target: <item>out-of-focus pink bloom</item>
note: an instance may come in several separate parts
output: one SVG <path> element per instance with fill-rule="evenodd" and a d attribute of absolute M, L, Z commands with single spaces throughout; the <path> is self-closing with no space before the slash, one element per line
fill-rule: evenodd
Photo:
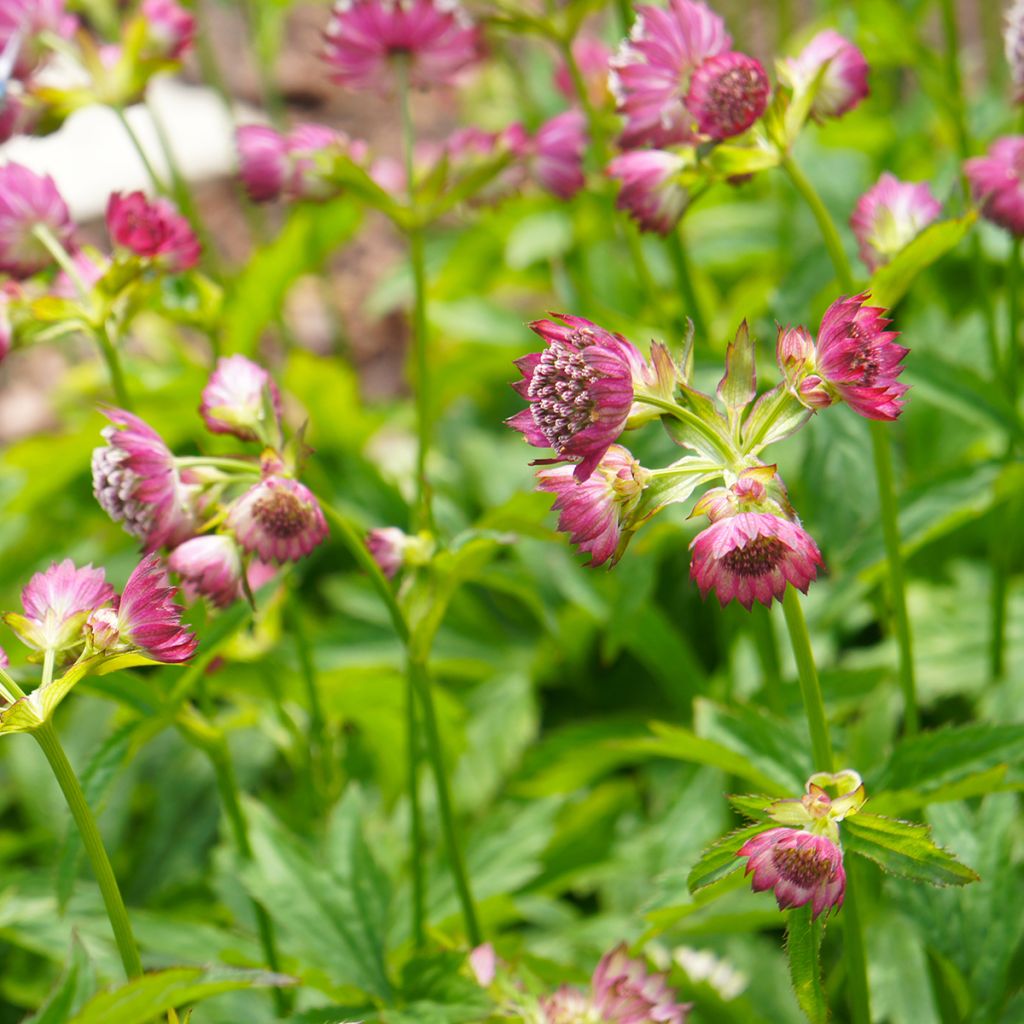
<path fill-rule="evenodd" d="M 146 23 L 148 48 L 154 51 L 159 58 L 175 61 L 180 60 L 192 46 L 196 30 L 196 22 L 194 16 L 173 0 L 143 0 L 141 11 Z"/>
<path fill-rule="evenodd" d="M 94 249 L 88 248 L 77 250 L 71 257 L 71 262 L 76 271 L 78 279 L 87 289 L 91 289 L 104 275 L 111 265 L 108 258 Z M 57 297 L 72 300 L 79 298 L 79 285 L 62 269 L 54 278 L 50 288 L 50 293 Z"/>
<path fill-rule="evenodd" d="M 288 193 L 298 199 L 325 199 L 337 194 L 339 188 L 320 174 L 320 162 L 323 157 L 348 153 L 357 161 L 365 156 L 365 143 L 352 141 L 343 133 L 323 125 L 311 123 L 298 124 L 287 137 L 290 173 L 286 186 Z"/>
<path fill-rule="evenodd" d="M 325 56 L 335 81 L 350 88 L 389 91 L 396 82 L 396 60 L 407 61 L 408 82 L 419 88 L 451 84 L 457 75 L 481 56 L 481 40 L 477 29 L 456 0 L 336 0 L 326 34 Z"/>
<path fill-rule="evenodd" d="M 485 988 L 491 985 L 496 975 L 497 959 L 494 947 L 491 943 L 484 943 L 471 951 L 468 958 L 470 967 L 478 983 Z"/>
<path fill-rule="evenodd" d="M 9 658 L 5 650 L 0 646 L 0 668 L 6 669 L 10 666 Z"/>
<path fill-rule="evenodd" d="M 759 833 L 741 847 L 736 855 L 748 858 L 745 874 L 753 873 L 752 887 L 755 893 L 773 889 L 780 909 L 796 908 L 811 903 L 814 918 L 833 908 L 838 910 L 843 904 L 846 880 L 842 852 L 838 846 L 825 836 L 803 830 L 780 827 Z"/>
<path fill-rule="evenodd" d="M 272 475 L 257 483 L 231 505 L 226 523 L 245 550 L 256 553 L 261 560 L 280 562 L 301 560 L 327 537 L 327 526 L 321 509 L 314 495 L 304 485 L 290 478 Z"/>
<path fill-rule="evenodd" d="M 850 223 L 859 243 L 861 259 L 871 271 L 886 263 L 938 217 L 941 211 L 941 204 L 932 194 L 928 184 L 903 182 L 891 174 L 883 173 L 878 182 L 859 199 L 851 216 Z"/>
<path fill-rule="evenodd" d="M 762 116 L 767 106 L 770 89 L 768 77 L 761 63 L 753 58 L 739 52 L 727 52 L 708 58 L 692 75 L 686 106 L 695 119 L 700 133 L 714 140 L 722 140 L 741 134 Z"/>
<path fill-rule="evenodd" d="M 158 555 L 150 554 L 140 562 L 129 578 L 120 597 L 114 596 L 113 608 L 100 608 L 89 617 L 86 627 L 93 649 L 116 654 L 137 649 L 155 661 L 171 664 L 186 662 L 194 654 L 198 641 L 196 635 L 181 624 L 181 608 L 173 599 L 178 589 L 169 585 L 166 569 Z"/>
<path fill-rule="evenodd" d="M 621 139 L 623 146 L 631 148 L 648 144 L 658 147 L 694 140 L 693 119 L 684 104 L 693 74 L 704 61 L 729 49 L 731 39 L 721 18 L 702 3 L 691 0 L 670 0 L 668 9 L 640 5 L 630 39 L 625 42 L 612 60 L 611 87 L 617 101 L 617 108 L 627 119 Z"/>
<path fill-rule="evenodd" d="M 819 120 L 830 117 L 838 118 L 856 107 L 869 93 L 868 78 L 869 66 L 862 52 L 851 42 L 834 30 L 824 30 L 813 37 L 797 56 L 780 62 L 780 74 L 795 91 L 802 92 L 812 86 L 821 69 L 825 67 L 811 109 L 812 116 Z"/>
<path fill-rule="evenodd" d="M 678 179 L 686 164 L 680 155 L 665 150 L 651 149 L 647 150 L 630 150 L 613 159 L 606 170 L 608 174 L 622 183 L 617 200 L 617 207 L 627 212 L 643 230 L 667 235 L 676 227 L 688 204 L 688 193 Z"/>
<path fill-rule="evenodd" d="M 541 187 L 559 198 L 569 199 L 584 186 L 583 159 L 587 141 L 586 120 L 581 111 L 569 110 L 551 118 L 539 128 L 532 142 L 532 157 L 530 164 L 533 175 Z"/>
<path fill-rule="evenodd" d="M 78 23 L 75 17 L 66 13 L 64 0 L 0 0 L 0 50 L 6 49 L 14 38 L 18 53 L 13 66 L 13 77 L 23 80 L 32 74 L 50 51 L 38 38 L 45 32 L 63 38 L 70 38 L 76 30 Z"/>
<path fill-rule="evenodd" d="M 742 512 L 720 519 L 698 534 L 692 543 L 691 577 L 705 596 L 713 589 L 722 606 L 735 599 L 749 610 L 755 600 L 769 607 L 773 598 L 781 600 L 788 582 L 804 593 L 817 575 L 817 568 L 823 564 L 817 545 L 799 524 L 766 512 Z"/>
<path fill-rule="evenodd" d="M 240 551 L 234 539 L 221 533 L 194 537 L 177 546 L 170 554 L 168 560 L 169 567 L 181 577 L 184 592 L 191 600 L 203 595 L 218 607 L 225 607 L 241 596 L 242 563 Z"/>
<path fill-rule="evenodd" d="M 159 261 L 172 271 L 183 271 L 196 265 L 200 255 L 200 244 L 187 219 L 178 213 L 170 202 L 162 197 L 149 201 L 140 190 L 129 194 L 113 193 L 109 198 L 106 217 L 108 231 L 114 243 L 130 250 L 138 256 Z"/>
<path fill-rule="evenodd" d="M 591 35 L 580 35 L 572 42 L 572 54 L 581 74 L 590 103 L 596 108 L 604 107 L 608 101 L 609 94 L 608 83 L 610 69 L 611 51 L 603 41 Z M 567 100 L 578 102 L 577 90 L 568 66 L 563 59 L 557 66 L 554 77 L 555 86 Z"/>
<path fill-rule="evenodd" d="M 1004 32 L 1004 46 L 1016 103 L 1024 103 L 1024 0 L 1016 0 L 1006 12 Z"/>
<path fill-rule="evenodd" d="M 974 198 L 980 203 L 984 217 L 1018 237 L 1024 237 L 1024 134 L 999 138 L 994 142 L 985 156 L 972 158 L 966 161 L 964 167 Z"/>
<path fill-rule="evenodd" d="M 375 183 L 386 192 L 398 194 L 404 194 L 408 189 L 406 173 L 401 161 L 391 157 L 383 156 L 373 160 L 368 170 L 368 174 Z"/>
<path fill-rule="evenodd" d="M 279 133 L 270 127 L 261 125 L 243 125 L 236 130 L 236 143 L 239 153 L 241 178 L 250 198 L 256 202 L 270 201 L 279 197 L 283 191 L 288 169 L 288 141 Z"/>
<path fill-rule="evenodd" d="M 174 547 L 193 535 L 198 523 L 191 488 L 178 472 L 173 455 L 157 432 L 136 416 L 123 410 L 112 408 L 104 411 L 113 424 L 101 432 L 108 445 L 94 450 L 92 464 L 94 494 L 101 506 L 115 522 L 121 523 L 126 531 L 143 542 L 146 551 L 154 551 L 163 546 Z"/>
<path fill-rule="evenodd" d="M 815 351 L 814 339 L 806 328 L 802 326 L 784 328 L 780 326 L 778 330 L 776 355 L 779 366 L 788 381 L 795 387 L 806 373 L 814 367 Z"/>
<path fill-rule="evenodd" d="M 610 560 L 618 561 L 625 525 L 649 478 L 649 473 L 640 466 L 627 449 L 619 445 L 611 445 L 594 471 L 583 480 L 575 478 L 572 466 L 549 467 L 537 472 L 538 488 L 557 495 L 552 509 L 559 512 L 558 530 L 570 535 L 571 542 L 590 555 L 589 567 L 597 567 Z"/>
<path fill-rule="evenodd" d="M 6 282 L 0 286 L 0 362 L 7 357 L 13 345 L 13 326 L 10 313 L 10 305 L 12 301 L 20 298 L 20 290 L 16 282 Z"/>
<path fill-rule="evenodd" d="M 563 985 L 551 995 L 541 999 L 540 1004 L 544 1017 L 544 1024 L 586 1024 L 593 1019 L 591 999 L 588 994 L 571 986 Z"/>
<path fill-rule="evenodd" d="M 51 176 L 42 176 L 19 164 L 9 163 L 0 167 L 0 270 L 19 277 L 25 277 L 48 265 L 52 260 L 50 253 L 32 232 L 37 225 L 47 228 L 61 246 L 70 247 L 73 241 L 74 227 L 67 207 Z"/>
<path fill-rule="evenodd" d="M 366 539 L 367 548 L 381 570 L 389 579 L 395 576 L 404 563 L 404 553 L 407 536 L 404 531 L 396 527 L 384 527 L 372 529 L 368 533 Z"/>
<path fill-rule="evenodd" d="M 220 358 L 203 391 L 199 411 L 208 429 L 213 433 L 230 434 L 247 441 L 262 440 L 269 445 L 279 443 L 281 403 L 280 392 L 270 374 L 262 367 L 241 355 Z"/>
<path fill-rule="evenodd" d="M 11 93 L 9 87 L 6 94 L 0 101 L 0 143 L 5 142 L 23 130 L 23 126 L 26 119 L 26 113 L 24 105 L 19 97 Z"/>

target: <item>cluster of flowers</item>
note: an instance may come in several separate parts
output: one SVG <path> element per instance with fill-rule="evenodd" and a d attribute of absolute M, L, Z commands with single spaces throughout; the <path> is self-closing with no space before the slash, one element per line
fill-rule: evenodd
<path fill-rule="evenodd" d="M 191 597 L 204 596 L 217 606 L 225 606 L 268 579 L 275 563 L 296 562 L 311 552 L 327 536 L 326 520 L 314 494 L 295 478 L 305 454 L 300 437 L 285 445 L 281 428 L 279 390 L 266 370 L 240 355 L 220 359 L 203 392 L 200 412 L 208 430 L 264 446 L 260 459 L 176 458 L 158 433 L 138 417 L 119 408 L 105 411 L 112 424 L 103 430 L 106 445 L 95 450 L 92 465 L 95 497 L 110 517 L 141 542 L 146 552 L 169 549 L 169 566 L 181 577 L 185 593 Z"/>

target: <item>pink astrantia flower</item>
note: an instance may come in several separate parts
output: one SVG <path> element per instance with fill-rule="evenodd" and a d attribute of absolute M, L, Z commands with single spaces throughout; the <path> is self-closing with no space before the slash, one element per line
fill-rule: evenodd
<path fill-rule="evenodd" d="M 17 56 L 14 62 L 12 77 L 23 80 L 32 74 L 44 60 L 51 50 L 38 38 L 45 33 L 68 39 L 77 30 L 78 20 L 65 12 L 65 0 L 0 0 L 0 50 L 5 49 L 16 36 Z"/>
<path fill-rule="evenodd" d="M 366 545 L 371 555 L 381 570 L 389 579 L 395 576 L 404 563 L 404 553 L 407 536 L 404 531 L 396 527 L 383 527 L 373 529 L 368 532 L 366 539 Z"/>
<path fill-rule="evenodd" d="M 481 43 L 478 31 L 456 0 L 336 0 L 326 34 L 325 56 L 335 81 L 350 88 L 389 91 L 395 80 L 394 59 L 407 60 L 409 83 L 421 88 L 452 83 L 458 74 L 481 56 Z"/>
<path fill-rule="evenodd" d="M 1004 42 L 1005 53 L 1010 72 L 1010 77 L 1014 92 L 1014 100 L 1018 103 L 1024 103 L 1024 0 L 1016 0 L 1005 13 Z"/>
<path fill-rule="evenodd" d="M 583 480 L 576 479 L 572 466 L 549 467 L 537 472 L 538 489 L 557 495 L 552 509 L 559 512 L 558 529 L 570 535 L 570 540 L 583 552 L 590 554 L 589 567 L 597 567 L 611 560 L 616 562 L 628 537 L 629 515 L 636 506 L 649 478 L 649 472 L 643 469 L 627 449 L 619 445 L 611 445 L 593 473 Z"/>
<path fill-rule="evenodd" d="M 603 41 L 591 35 L 577 35 L 572 44 L 572 53 L 580 72 L 589 101 L 596 108 L 602 108 L 607 104 L 609 95 L 608 80 L 610 67 L 611 51 Z M 564 97 L 571 101 L 579 101 L 577 90 L 568 66 L 563 59 L 557 66 L 554 77 L 555 86 Z"/>
<path fill-rule="evenodd" d="M 486 988 L 492 984 L 496 975 L 497 963 L 496 951 L 491 943 L 485 943 L 474 948 L 469 955 L 468 959 L 470 967 L 479 985 Z"/>
<path fill-rule="evenodd" d="M 686 106 L 694 117 L 700 133 L 714 140 L 723 140 L 741 134 L 762 116 L 767 106 L 770 89 L 768 77 L 761 63 L 753 58 L 739 52 L 727 52 L 709 58 L 694 72 L 686 99 Z"/>
<path fill-rule="evenodd" d="M 640 5 L 630 39 L 624 43 L 612 61 L 611 84 L 619 112 L 626 116 L 626 125 L 621 138 L 623 146 L 630 148 L 647 144 L 658 146 L 694 141 L 693 119 L 684 105 L 692 75 L 705 60 L 728 50 L 731 40 L 720 17 L 702 3 L 691 0 L 670 0 L 668 9 Z"/>
<path fill-rule="evenodd" d="M 891 174 L 883 173 L 878 182 L 859 199 L 851 216 L 850 223 L 859 243 L 861 260 L 873 271 L 890 260 L 940 215 L 941 205 L 933 195 L 927 183 L 910 183 L 901 181 Z"/>
<path fill-rule="evenodd" d="M 833 30 L 824 30 L 813 37 L 797 56 L 780 62 L 780 74 L 794 90 L 801 92 L 811 87 L 822 68 L 825 67 L 811 109 L 811 115 L 819 120 L 829 117 L 838 118 L 856 107 L 869 94 L 868 77 L 869 66 L 862 52 L 851 42 Z"/>
<path fill-rule="evenodd" d="M 109 198 L 106 217 L 108 231 L 114 243 L 128 249 L 137 256 L 158 261 L 173 271 L 182 271 L 195 266 L 200 257 L 200 244 L 186 218 L 180 215 L 169 201 L 163 198 L 148 200 L 140 190 L 129 194 L 113 193 Z"/>
<path fill-rule="evenodd" d="M 643 230 L 667 235 L 676 227 L 688 204 L 688 193 L 678 179 L 686 164 L 682 156 L 668 151 L 652 149 L 628 151 L 615 158 L 608 166 L 607 173 L 623 183 L 617 198 L 617 207 L 627 212 Z"/>
<path fill-rule="evenodd" d="M 283 191 L 288 170 L 288 146 L 286 138 L 272 128 L 261 125 L 243 125 L 236 130 L 236 144 L 239 152 L 240 174 L 244 185 L 251 199 L 256 202 L 270 201 L 279 197 Z"/>
<path fill-rule="evenodd" d="M 587 140 L 586 119 L 580 111 L 570 110 L 553 117 L 541 126 L 532 140 L 532 157 L 530 164 L 533 176 L 541 187 L 559 198 L 569 199 L 584 186 L 583 158 Z"/>
<path fill-rule="evenodd" d="M 160 58 L 175 61 L 180 60 L 190 48 L 193 42 L 196 30 L 196 22 L 194 16 L 173 0 L 143 0 L 141 11 L 146 23 L 147 33 L 147 42 Z"/>
<path fill-rule="evenodd" d="M 19 164 L 10 163 L 0 166 L 0 269 L 18 277 L 26 277 L 52 262 L 51 254 L 32 232 L 37 225 L 47 228 L 61 245 L 68 247 L 72 244 L 74 228 L 67 206 L 50 176 L 42 176 Z"/>
<path fill-rule="evenodd" d="M 94 450 L 92 464 L 94 494 L 101 506 L 115 522 L 121 523 L 126 531 L 143 542 L 146 551 L 154 551 L 163 546 L 175 546 L 194 534 L 198 522 L 192 500 L 193 490 L 177 469 L 173 455 L 157 432 L 136 416 L 123 410 L 112 408 L 104 412 L 113 423 L 101 432 L 108 445 Z"/>
<path fill-rule="evenodd" d="M 268 372 L 262 367 L 241 355 L 220 358 L 203 391 L 199 411 L 208 429 L 213 433 L 230 434 L 247 441 L 261 440 L 268 444 L 280 443 L 281 396 L 276 384 Z"/>
<path fill-rule="evenodd" d="M 327 536 L 327 528 L 323 513 L 315 497 L 304 485 L 290 478 L 272 475 L 254 485 L 230 506 L 226 523 L 245 550 L 256 553 L 261 560 L 274 562 L 296 561 L 309 554 Z"/>
<path fill-rule="evenodd" d="M 170 664 L 185 662 L 193 655 L 198 642 L 197 637 L 181 623 L 181 608 L 173 599 L 178 589 L 169 585 L 166 570 L 159 556 L 152 554 L 144 558 L 130 576 L 120 597 L 114 596 L 112 608 L 101 608 L 90 615 L 85 628 L 95 651 L 117 653 L 138 650 L 153 660 Z"/>
<path fill-rule="evenodd" d="M 232 537 L 221 534 L 195 536 L 177 547 L 169 554 L 168 566 L 181 577 L 183 590 L 190 599 L 203 596 L 219 607 L 225 607 L 241 596 L 242 590 L 241 582 L 243 571 L 240 549 Z"/>
<path fill-rule="evenodd" d="M 984 217 L 1018 237 L 1024 237 L 1024 134 L 999 138 L 994 142 L 985 156 L 972 158 L 966 161 L 964 168 L 973 196 L 980 203 Z"/>
<path fill-rule="evenodd" d="M 705 596 L 713 589 L 722 606 L 735 599 L 749 610 L 755 600 L 769 607 L 773 598 L 781 599 L 788 583 L 805 593 L 809 585 L 817 576 L 817 568 L 823 564 L 817 545 L 799 524 L 767 512 L 742 512 L 720 519 L 698 534 L 692 543 L 691 577 Z"/>
<path fill-rule="evenodd" d="M 814 917 L 833 908 L 838 910 L 843 904 L 846 879 L 841 849 L 825 836 L 798 829 L 779 827 L 758 834 L 743 845 L 736 855 L 748 858 L 745 874 L 753 873 L 752 887 L 755 893 L 773 889 L 780 909 L 799 907 L 811 903 Z"/>

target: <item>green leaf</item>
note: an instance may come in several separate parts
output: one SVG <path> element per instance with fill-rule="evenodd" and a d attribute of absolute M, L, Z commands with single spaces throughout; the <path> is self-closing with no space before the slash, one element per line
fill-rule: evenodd
<path fill-rule="evenodd" d="M 96 985 L 95 973 L 86 951 L 76 934 L 72 937 L 70 957 L 63 973 L 57 984 L 37 1013 L 26 1019 L 22 1024 L 64 1024 L 95 991 Z"/>
<path fill-rule="evenodd" d="M 745 863 L 738 855 L 739 849 L 751 838 L 773 826 L 769 823 L 759 823 L 736 830 L 721 838 L 705 850 L 688 875 L 687 884 L 690 892 L 695 893 L 730 875 Z"/>
<path fill-rule="evenodd" d="M 756 374 L 754 360 L 754 340 L 750 334 L 747 322 L 744 320 L 738 329 L 734 339 L 727 345 L 725 373 L 718 385 L 717 394 L 726 408 L 731 424 L 737 416 L 756 396 Z"/>
<path fill-rule="evenodd" d="M 979 880 L 979 876 L 972 870 L 958 861 L 952 854 L 938 846 L 931 840 L 931 828 L 927 825 L 888 818 L 864 811 L 845 821 L 841 827 L 841 837 L 844 849 L 872 860 L 888 873 L 938 886 L 963 885 Z"/>
<path fill-rule="evenodd" d="M 742 434 L 742 448 L 745 453 L 756 454 L 768 445 L 784 439 L 792 434 L 805 424 L 812 414 L 785 385 L 781 384 L 761 395 L 750 410 L 743 425 Z"/>
<path fill-rule="evenodd" d="M 524 269 L 539 261 L 547 261 L 563 256 L 573 245 L 573 222 L 562 208 L 538 212 L 523 218 L 510 230 L 505 247 L 505 258 L 509 268 Z"/>
<path fill-rule="evenodd" d="M 697 488 L 721 476 L 721 469 L 718 464 L 699 456 L 687 456 L 668 467 L 673 472 L 661 471 L 653 477 L 642 493 L 637 507 L 633 513 L 632 525 L 639 526 L 670 504 L 687 502 Z"/>
<path fill-rule="evenodd" d="M 786 935 L 786 949 L 789 962 L 791 983 L 800 1008 L 812 1024 L 825 1024 L 829 1017 L 828 1000 L 822 982 L 820 960 L 820 949 L 824 931 L 824 921 L 812 919 L 812 909 L 809 904 L 789 912 Z"/>

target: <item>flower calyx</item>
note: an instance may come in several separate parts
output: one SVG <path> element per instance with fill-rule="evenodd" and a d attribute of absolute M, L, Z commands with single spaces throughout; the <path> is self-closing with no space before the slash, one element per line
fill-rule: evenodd
<path fill-rule="evenodd" d="M 824 835 L 834 843 L 839 844 L 839 823 L 860 811 L 867 800 L 865 788 L 860 775 L 851 768 L 835 773 L 818 772 L 812 775 L 807 781 L 804 794 L 798 798 L 778 800 L 768 805 L 766 812 L 772 820 L 789 827 L 802 828 L 815 834 Z"/>

